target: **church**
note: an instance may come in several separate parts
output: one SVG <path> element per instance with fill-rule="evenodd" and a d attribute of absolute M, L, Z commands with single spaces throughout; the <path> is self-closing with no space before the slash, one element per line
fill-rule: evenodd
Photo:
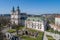
<path fill-rule="evenodd" d="M 15 8 L 14 7 L 12 8 L 11 13 L 11 24 L 21 25 L 25 25 L 25 21 L 27 17 L 27 14 L 25 13 L 21 13 L 19 7 L 19 5 L 15 11 Z"/>

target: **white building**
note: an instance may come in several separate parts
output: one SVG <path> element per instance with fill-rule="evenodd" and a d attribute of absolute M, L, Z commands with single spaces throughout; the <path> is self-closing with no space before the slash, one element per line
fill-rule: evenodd
<path fill-rule="evenodd" d="M 40 17 L 28 17 L 26 21 L 25 22 L 25 27 L 27 28 L 31 28 L 37 30 L 43 31 L 46 30 L 46 20 L 45 22 L 44 18 Z"/>
<path fill-rule="evenodd" d="M 56 16 L 55 19 L 56 30 L 58 30 L 59 32 L 60 28 L 60 15 L 58 16 Z"/>
<path fill-rule="evenodd" d="M 58 26 L 60 26 L 60 16 L 56 16 L 58 17 L 55 17 L 55 24 Z"/>

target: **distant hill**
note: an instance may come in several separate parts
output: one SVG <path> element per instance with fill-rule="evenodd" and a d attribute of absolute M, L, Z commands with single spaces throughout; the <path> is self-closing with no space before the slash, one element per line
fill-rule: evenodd
<path fill-rule="evenodd" d="M 0 14 L 0 16 L 10 16 L 10 14 Z"/>

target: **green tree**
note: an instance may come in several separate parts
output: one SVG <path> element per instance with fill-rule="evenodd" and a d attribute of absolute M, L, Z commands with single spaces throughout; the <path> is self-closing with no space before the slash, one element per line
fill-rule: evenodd
<path fill-rule="evenodd" d="M 18 36 L 19 26 L 20 25 L 13 24 L 12 28 L 13 27 L 15 30 L 16 28 L 16 32 Z"/>
<path fill-rule="evenodd" d="M 17 24 L 16 26 L 16 30 L 17 36 L 19 31 L 19 26 Z"/>
<path fill-rule="evenodd" d="M 45 30 L 49 30 L 51 28 L 49 24 L 49 20 L 47 20 L 46 27 L 47 25 L 47 29 Z"/>
<path fill-rule="evenodd" d="M 3 40 L 3 36 L 2 29 L 3 26 L 0 24 L 0 40 Z"/>

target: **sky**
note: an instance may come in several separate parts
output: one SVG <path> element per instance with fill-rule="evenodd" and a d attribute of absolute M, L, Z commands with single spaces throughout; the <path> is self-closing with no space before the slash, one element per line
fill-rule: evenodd
<path fill-rule="evenodd" d="M 28 14 L 47 14 L 45 13 L 49 14 L 52 13 L 50 14 L 55 13 L 60 13 L 60 0 L 0 0 L 0 14 L 10 14 L 13 6 L 14 6 L 16 11 L 18 5 L 20 7 L 20 11 L 23 13 L 24 12 Z"/>

